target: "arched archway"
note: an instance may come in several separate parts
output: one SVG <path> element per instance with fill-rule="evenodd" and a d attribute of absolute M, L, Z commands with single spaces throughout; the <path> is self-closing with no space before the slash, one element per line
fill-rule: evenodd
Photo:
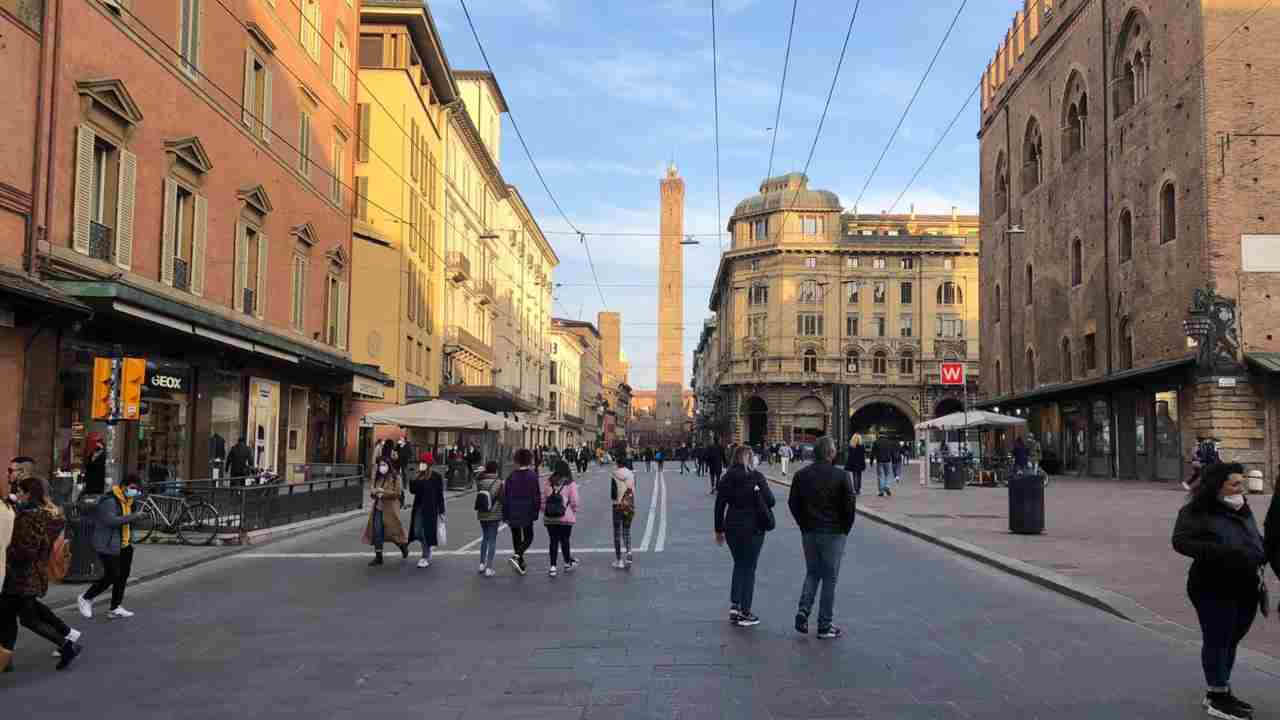
<path fill-rule="evenodd" d="M 753 396 L 746 401 L 744 408 L 744 417 L 746 425 L 748 443 L 753 446 L 764 444 L 767 434 L 768 404 L 758 396 Z"/>
<path fill-rule="evenodd" d="M 914 418 L 895 403 L 884 401 L 873 401 L 862 405 L 852 413 L 850 423 L 852 433 L 863 435 L 864 443 L 880 437 L 896 441 L 911 441 L 915 439 Z"/>

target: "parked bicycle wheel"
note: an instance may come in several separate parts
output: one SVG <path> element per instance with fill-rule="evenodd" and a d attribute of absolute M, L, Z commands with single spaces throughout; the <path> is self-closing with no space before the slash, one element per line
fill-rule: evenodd
<path fill-rule="evenodd" d="M 198 503 L 185 508 L 177 524 L 178 537 L 184 544 L 201 546 L 210 544 L 216 537 L 219 531 L 219 516 L 217 510 L 209 503 Z"/>
<path fill-rule="evenodd" d="M 143 518 L 130 523 L 131 543 L 144 543 L 148 541 L 158 526 L 163 525 L 157 508 L 151 498 L 144 498 L 135 511 L 142 514 Z"/>

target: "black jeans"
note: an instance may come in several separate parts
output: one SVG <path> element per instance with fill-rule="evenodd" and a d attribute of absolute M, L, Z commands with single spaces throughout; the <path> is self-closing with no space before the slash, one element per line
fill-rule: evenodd
<path fill-rule="evenodd" d="M 718 469 L 711 469 L 710 474 L 710 490 L 715 491 L 721 478 L 722 471 Z"/>
<path fill-rule="evenodd" d="M 1219 587 L 1206 589 L 1188 586 L 1188 593 L 1197 613 L 1202 632 L 1202 665 L 1207 685 L 1211 688 L 1226 688 L 1230 686 L 1230 679 L 1239 644 L 1248 633 L 1256 615 L 1258 603 L 1257 591 L 1250 588 L 1232 590 Z"/>
<path fill-rule="evenodd" d="M 860 494 L 862 485 L 862 479 L 863 471 L 849 470 L 852 477 L 852 483 L 854 494 Z"/>
<path fill-rule="evenodd" d="M 33 596 L 3 595 L 0 599 L 0 646 L 11 651 L 16 647 L 18 623 L 59 647 L 63 645 L 72 629 L 37 598 Z"/>
<path fill-rule="evenodd" d="M 731 585 L 731 606 L 745 613 L 751 610 L 753 598 L 756 570 L 764 539 L 764 533 L 752 530 L 734 529 L 726 529 L 725 536 L 734 562 Z"/>
<path fill-rule="evenodd" d="M 564 561 L 567 565 L 572 562 L 570 547 L 570 541 L 573 525 L 567 524 L 547 524 L 546 527 L 549 537 L 550 549 L 549 554 L 551 567 L 556 566 L 558 552 L 562 551 Z"/>
<path fill-rule="evenodd" d="M 510 526 L 514 552 L 514 556 L 522 562 L 524 561 L 524 554 L 532 544 L 533 540 L 533 527 L 531 524 L 524 526 Z"/>
<path fill-rule="evenodd" d="M 91 601 L 108 588 L 112 589 L 111 600 L 111 609 L 114 610 L 122 604 L 126 585 L 131 571 L 131 566 L 135 547 L 131 545 L 122 549 L 119 555 L 98 554 L 104 568 L 103 577 L 92 584 L 84 594 L 84 598 Z"/>

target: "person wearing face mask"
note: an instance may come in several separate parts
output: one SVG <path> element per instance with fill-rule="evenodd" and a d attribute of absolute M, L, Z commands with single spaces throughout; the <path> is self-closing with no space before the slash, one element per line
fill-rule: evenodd
<path fill-rule="evenodd" d="M 113 619 L 125 619 L 133 617 L 133 613 L 124 608 L 122 604 L 134 554 L 130 524 L 144 519 L 144 512 L 134 512 L 135 501 L 141 494 L 139 487 L 141 482 L 137 475 L 130 475 L 124 485 L 113 485 L 110 490 L 96 505 L 94 532 L 92 542 L 104 569 L 103 577 L 92 584 L 77 600 L 79 612 L 86 619 L 92 619 L 92 601 L 107 588 L 112 589 L 109 617 Z"/>
<path fill-rule="evenodd" d="M 1177 552 L 1193 559 L 1189 572 L 1187 588 L 1202 630 L 1202 665 L 1208 688 L 1202 704 L 1210 716 L 1230 720 L 1246 720 L 1253 717 L 1253 707 L 1233 695 L 1230 680 L 1238 646 L 1250 629 L 1261 602 L 1265 602 L 1260 571 L 1265 559 L 1264 543 L 1244 494 L 1244 467 L 1235 463 L 1217 463 L 1206 467 L 1201 480 L 1180 512 L 1173 532 L 1172 545 Z"/>
<path fill-rule="evenodd" d="M 378 462 L 376 474 L 371 486 L 370 495 L 372 502 L 369 518 L 362 534 L 362 543 L 374 546 L 375 558 L 369 563 L 370 567 L 384 565 L 383 550 L 384 542 L 389 541 L 399 548 L 403 558 L 407 559 L 409 552 L 408 539 L 400 517 L 400 512 L 404 491 L 398 472 L 386 459 Z"/>

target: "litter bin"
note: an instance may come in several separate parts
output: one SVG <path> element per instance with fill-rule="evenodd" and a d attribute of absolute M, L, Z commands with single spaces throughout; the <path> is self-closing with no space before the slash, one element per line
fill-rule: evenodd
<path fill-rule="evenodd" d="M 966 487 L 961 459 L 957 458 L 948 458 L 944 459 L 943 476 L 945 489 L 950 490 L 962 490 Z"/>
<path fill-rule="evenodd" d="M 1010 532 L 1017 534 L 1042 534 L 1045 526 L 1045 505 L 1044 480 L 1039 474 L 1028 471 L 1022 474 L 1016 474 L 1010 478 L 1008 487 L 1009 507 L 1009 522 Z"/>
<path fill-rule="evenodd" d="M 97 580 L 102 574 L 99 558 L 93 547 L 94 519 L 97 503 L 102 496 L 98 495 L 83 496 L 73 505 L 63 506 L 67 521 L 66 528 L 67 539 L 70 544 L 72 553 L 70 567 L 63 581 L 69 583 L 87 583 Z"/>

